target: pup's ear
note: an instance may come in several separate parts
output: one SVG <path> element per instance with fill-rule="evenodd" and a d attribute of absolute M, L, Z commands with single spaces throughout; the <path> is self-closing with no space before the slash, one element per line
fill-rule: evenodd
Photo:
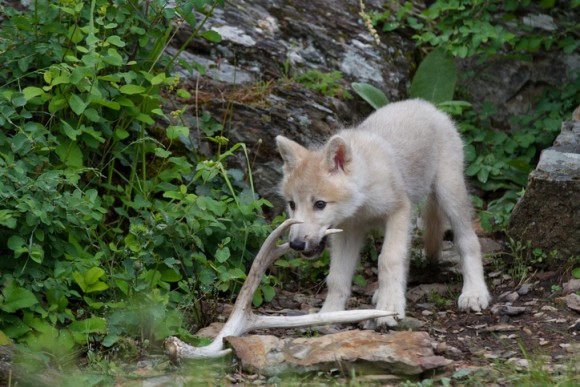
<path fill-rule="evenodd" d="M 283 136 L 279 135 L 276 139 L 278 150 L 284 162 L 284 172 L 289 173 L 297 166 L 301 159 L 303 159 L 308 151 L 308 150 L 299 144 Z"/>
<path fill-rule="evenodd" d="M 336 172 L 341 171 L 346 172 L 348 171 L 348 167 L 351 161 L 351 151 L 350 147 L 341 136 L 336 135 L 331 137 L 325 147 L 325 164 L 327 168 L 330 172 Z"/>

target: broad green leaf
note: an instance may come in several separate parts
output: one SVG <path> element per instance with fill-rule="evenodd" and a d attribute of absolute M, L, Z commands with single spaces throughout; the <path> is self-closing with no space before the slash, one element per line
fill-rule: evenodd
<path fill-rule="evenodd" d="M 92 267 L 92 268 L 88 270 L 85 274 L 84 279 L 85 284 L 89 285 L 92 284 L 96 283 L 99 279 L 101 277 L 105 274 L 105 272 L 102 268 L 98 267 Z"/>
<path fill-rule="evenodd" d="M 267 285 L 262 285 L 261 288 L 265 301 L 270 302 L 274 297 L 276 293 L 275 289 L 271 286 Z"/>
<path fill-rule="evenodd" d="M 16 227 L 18 217 L 17 216 L 17 212 L 10 210 L 3 209 L 1 210 L 0 211 L 0 225 L 2 225 L 8 228 L 13 229 Z M 13 250 L 15 249 L 10 248 Z"/>
<path fill-rule="evenodd" d="M 81 273 L 77 272 L 73 272 L 72 275 L 73 278 L 82 291 L 85 292 L 86 288 L 86 283 L 85 285 L 84 277 Z"/>
<path fill-rule="evenodd" d="M 155 122 L 151 116 L 147 114 L 141 113 L 134 118 L 149 125 L 151 125 L 155 123 Z"/>
<path fill-rule="evenodd" d="M 374 108 L 377 109 L 388 104 L 388 99 L 384 93 L 379 89 L 369 84 L 365 83 L 352 83 L 352 87 L 354 91 Z"/>
<path fill-rule="evenodd" d="M 30 307 L 37 304 L 38 300 L 32 292 L 27 289 L 17 286 L 14 282 L 10 282 L 9 284 L 5 286 L 3 292 L 3 300 L 1 305 L 0 303 L 0 309 L 8 313 L 12 313 L 18 310 Z"/>
<path fill-rule="evenodd" d="M 69 325 L 68 329 L 74 337 L 76 343 L 81 344 L 86 344 L 88 341 L 91 334 L 106 334 L 106 320 L 103 318 L 94 317 L 83 320 L 74 322 Z"/>
<path fill-rule="evenodd" d="M 161 148 L 157 147 L 156 149 L 155 147 L 154 153 L 157 157 L 166 158 L 170 156 L 171 154 L 171 152 Z M 1 215 L 0 217 L 0 223 L 1 221 Z"/>
<path fill-rule="evenodd" d="M 146 88 L 142 86 L 132 84 L 128 84 L 120 87 L 120 92 L 124 94 L 131 95 L 144 93 L 146 90 Z"/>
<path fill-rule="evenodd" d="M 183 278 L 181 274 L 172 269 L 166 269 L 161 271 L 161 280 L 162 280 L 166 282 L 177 282 L 179 281 Z"/>
<path fill-rule="evenodd" d="M 75 114 L 80 115 L 82 114 L 88 105 L 88 103 L 84 101 L 81 97 L 76 94 L 71 94 L 69 98 L 69 105 Z"/>
<path fill-rule="evenodd" d="M 263 299 L 261 289 L 257 289 L 253 296 L 253 300 L 252 302 L 255 307 L 258 307 L 262 305 L 263 301 Z"/>
<path fill-rule="evenodd" d="M 226 262 L 229 258 L 231 254 L 229 249 L 230 248 L 226 246 L 217 250 L 215 256 L 217 261 L 221 263 L 222 263 Z"/>
<path fill-rule="evenodd" d="M 209 41 L 214 43 L 218 43 L 221 42 L 222 38 L 220 34 L 218 32 L 211 30 L 210 30 L 203 32 L 201 35 L 203 38 Z"/>
<path fill-rule="evenodd" d="M 18 107 L 26 106 L 27 100 L 26 96 L 22 93 L 18 92 L 16 92 L 12 94 L 10 98 L 13 105 L 13 106 Z"/>
<path fill-rule="evenodd" d="M 455 59 L 443 49 L 439 48 L 434 50 L 428 55 L 424 59 L 419 66 L 412 81 L 410 93 L 412 98 L 421 98 L 436 104 L 452 100 L 457 79 L 457 73 Z"/>
<path fill-rule="evenodd" d="M 150 81 L 152 85 L 157 85 L 162 83 L 165 79 L 166 78 L 164 73 L 160 73 L 152 78 L 151 79 Z"/>
<path fill-rule="evenodd" d="M 127 138 L 128 136 L 129 138 L 129 132 L 124 129 L 120 128 L 117 128 L 114 133 L 114 135 L 117 139 L 122 140 Z"/>
<path fill-rule="evenodd" d="M 114 110 L 118 110 L 120 109 L 120 105 L 118 102 L 114 101 L 106 100 L 98 98 L 91 96 L 89 99 L 90 102 L 99 104 L 100 105 L 107 107 Z"/>
<path fill-rule="evenodd" d="M 43 88 L 29 86 L 31 87 L 27 87 L 22 91 L 27 101 L 35 97 L 43 95 L 45 92 L 41 89 Z"/>
<path fill-rule="evenodd" d="M 81 168 L 83 164 L 83 154 L 81 150 L 78 145 L 74 142 L 70 141 L 64 141 L 55 148 L 55 152 L 66 166 L 74 169 Z"/>
<path fill-rule="evenodd" d="M 177 139 L 180 135 L 186 137 L 189 135 L 189 128 L 188 128 L 184 126 L 170 126 L 168 127 L 167 128 L 167 137 L 170 139 Z"/>
<path fill-rule="evenodd" d="M 93 292 L 102 291 L 109 289 L 109 287 L 106 283 L 101 281 L 98 281 L 94 283 L 86 286 L 85 293 L 89 293 Z"/>
<path fill-rule="evenodd" d="M 30 246 L 29 253 L 29 255 L 33 261 L 40 264 L 43 260 L 44 256 L 44 251 L 40 245 L 35 243 Z"/>
<path fill-rule="evenodd" d="M 75 142 L 77 135 L 81 134 L 81 131 L 79 130 L 74 129 L 67 121 L 61 119 L 62 128 L 65 135 Z"/>
<path fill-rule="evenodd" d="M 126 43 L 117 35 L 111 35 L 113 36 L 109 36 L 106 40 L 106 43 L 108 43 L 118 47 L 125 47 Z"/>
<path fill-rule="evenodd" d="M 15 251 L 23 246 L 24 246 L 25 242 L 23 238 L 17 235 L 13 235 L 8 239 L 7 244 L 8 248 L 12 249 L 11 250 Z"/>

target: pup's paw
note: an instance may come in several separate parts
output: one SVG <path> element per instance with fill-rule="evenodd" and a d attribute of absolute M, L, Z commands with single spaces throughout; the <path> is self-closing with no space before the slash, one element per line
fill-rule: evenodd
<path fill-rule="evenodd" d="M 491 297 L 486 287 L 476 291 L 464 291 L 460 296 L 458 300 L 458 306 L 459 310 L 464 311 L 468 311 L 479 312 L 484 309 L 488 307 L 491 300 Z"/>

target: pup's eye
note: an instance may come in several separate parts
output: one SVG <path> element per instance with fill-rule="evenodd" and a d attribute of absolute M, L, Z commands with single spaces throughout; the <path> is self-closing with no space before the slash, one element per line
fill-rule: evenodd
<path fill-rule="evenodd" d="M 327 202 L 320 200 L 319 200 L 314 203 L 314 208 L 318 210 L 321 210 L 325 208 L 327 204 Z"/>
<path fill-rule="evenodd" d="M 296 207 L 296 206 L 294 201 L 289 201 L 288 204 L 291 210 L 294 211 Z"/>

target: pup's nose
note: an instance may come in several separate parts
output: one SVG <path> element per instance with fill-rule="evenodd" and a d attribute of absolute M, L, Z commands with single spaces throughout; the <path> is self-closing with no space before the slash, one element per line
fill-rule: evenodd
<path fill-rule="evenodd" d="M 305 241 L 304 241 L 296 239 L 289 242 L 289 245 L 293 250 L 298 251 L 304 251 L 306 245 Z"/>

